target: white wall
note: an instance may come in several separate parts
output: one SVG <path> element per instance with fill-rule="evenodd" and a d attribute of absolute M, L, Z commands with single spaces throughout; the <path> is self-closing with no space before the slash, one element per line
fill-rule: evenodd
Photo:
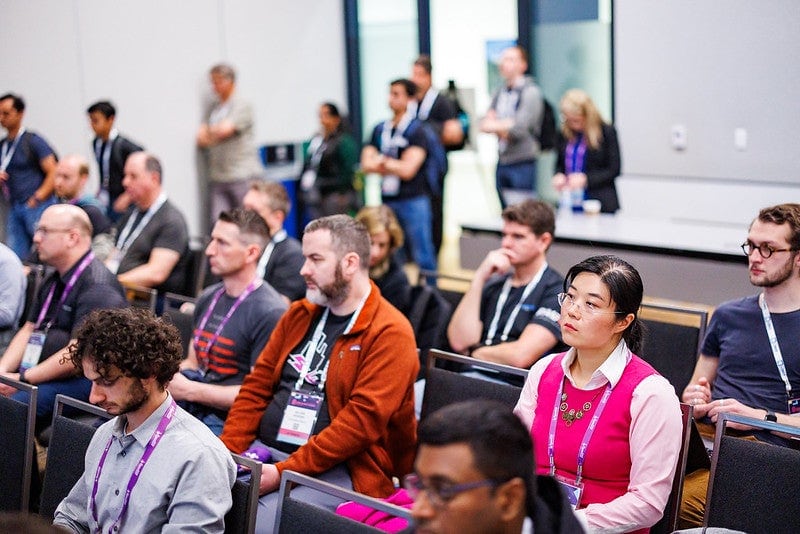
<path fill-rule="evenodd" d="M 306 139 L 317 126 L 317 107 L 324 100 L 332 100 L 346 107 L 345 62 L 342 3 L 335 0 L 235 0 L 129 0 L 110 2 L 98 0 L 0 0 L 3 28 L 0 34 L 0 70 L 3 74 L 1 91 L 19 92 L 27 100 L 26 124 L 46 137 L 60 155 L 77 152 L 91 159 L 91 133 L 84 110 L 94 100 L 110 98 L 118 108 L 117 124 L 121 132 L 144 145 L 162 159 L 166 191 L 187 216 L 192 234 L 199 231 L 194 138 L 204 99 L 210 95 L 206 74 L 212 63 L 228 61 L 238 69 L 238 91 L 254 103 L 257 115 L 257 140 L 260 144 Z"/>
<path fill-rule="evenodd" d="M 759 208 L 769 204 L 800 200 L 800 159 L 795 132 L 800 114 L 800 101 L 795 94 L 800 83 L 800 71 L 795 64 L 800 48 L 796 29 L 800 26 L 800 11 L 796 0 L 718 0 L 703 2 L 687 0 L 618 0 L 614 5 L 616 123 L 620 133 L 624 176 L 618 181 L 624 210 L 628 213 L 706 220 L 727 223 L 753 219 Z M 670 136 L 673 125 L 685 125 L 687 146 L 682 152 L 671 147 Z M 734 145 L 734 131 L 737 127 L 747 130 L 747 148 L 739 151 Z"/>

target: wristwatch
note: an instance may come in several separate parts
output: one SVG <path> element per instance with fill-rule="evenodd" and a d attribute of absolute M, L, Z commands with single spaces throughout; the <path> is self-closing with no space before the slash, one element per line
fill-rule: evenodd
<path fill-rule="evenodd" d="M 767 410 L 764 419 L 766 421 L 773 422 L 777 422 L 777 417 L 775 413 L 775 412 Z"/>
<path fill-rule="evenodd" d="M 19 372 L 19 376 L 18 381 L 24 383 L 28 383 L 25 377 L 25 373 L 26 369 L 25 368 L 21 368 Z"/>

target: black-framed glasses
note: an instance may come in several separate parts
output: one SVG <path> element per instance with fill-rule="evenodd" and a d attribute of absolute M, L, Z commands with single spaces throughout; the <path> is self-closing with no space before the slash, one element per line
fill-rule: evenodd
<path fill-rule="evenodd" d="M 764 242 L 758 245 L 748 240 L 740 246 L 744 254 L 749 257 L 754 250 L 758 250 L 762 258 L 766 259 L 772 256 L 772 253 L 790 251 L 796 251 L 796 248 L 774 248 Z"/>
<path fill-rule="evenodd" d="M 557 295 L 558 304 L 563 308 L 567 307 L 569 308 L 576 306 L 579 311 L 588 313 L 593 315 L 606 314 L 622 314 L 625 312 L 602 310 L 596 305 L 590 302 L 584 302 L 583 304 L 579 304 L 571 294 L 563 292 Z"/>
<path fill-rule="evenodd" d="M 403 480 L 403 486 L 411 497 L 416 500 L 419 495 L 424 492 L 432 506 L 436 508 L 441 508 L 461 493 L 482 487 L 490 487 L 495 488 L 504 482 L 493 479 L 486 479 L 460 484 L 452 484 L 445 482 L 430 482 L 426 483 L 422 478 L 415 474 L 407 474 Z"/>

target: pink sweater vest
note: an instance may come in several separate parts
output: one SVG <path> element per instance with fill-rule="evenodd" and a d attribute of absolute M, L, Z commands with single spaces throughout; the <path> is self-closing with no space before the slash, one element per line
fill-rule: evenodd
<path fill-rule="evenodd" d="M 626 493 L 629 483 L 631 464 L 629 434 L 631 420 L 630 407 L 633 391 L 643 379 L 658 372 L 635 354 L 625 368 L 620 380 L 614 389 L 602 414 L 587 449 L 583 469 L 584 489 L 579 508 L 595 503 L 606 503 Z M 557 475 L 563 476 L 573 483 L 576 477 L 578 452 L 586 430 L 606 387 L 585 391 L 574 388 L 567 379 L 563 384 L 569 409 L 578 409 L 587 401 L 592 401 L 592 407 L 581 419 L 575 420 L 569 428 L 559 415 L 556 431 L 554 458 Z M 549 462 L 547 448 L 549 429 L 556 395 L 564 376 L 561 365 L 564 354 L 560 354 L 553 359 L 544 372 L 538 386 L 538 398 L 531 431 L 538 474 L 545 475 L 549 473 Z"/>

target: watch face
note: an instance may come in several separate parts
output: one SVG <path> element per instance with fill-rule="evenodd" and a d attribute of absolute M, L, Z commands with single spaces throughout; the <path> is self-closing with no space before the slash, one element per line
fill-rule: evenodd
<path fill-rule="evenodd" d="M 765 416 L 765 420 L 768 421 L 773 422 L 777 422 L 777 417 L 775 413 L 774 412 L 770 412 L 768 411 Z"/>

